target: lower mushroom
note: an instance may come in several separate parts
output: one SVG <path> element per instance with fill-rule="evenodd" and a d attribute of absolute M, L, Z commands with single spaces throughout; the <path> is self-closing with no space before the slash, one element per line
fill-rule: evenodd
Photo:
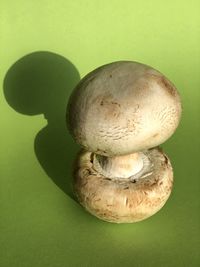
<path fill-rule="evenodd" d="M 74 190 L 77 197 L 82 206 L 86 208 L 90 213 L 105 221 L 117 223 L 130 223 L 139 221 L 148 218 L 161 209 L 167 200 L 171 192 L 173 183 L 173 173 L 170 161 L 166 155 L 158 148 L 154 148 L 140 152 L 141 166 L 136 173 L 127 178 L 121 177 L 111 177 L 102 171 L 103 165 L 99 163 L 94 153 L 86 151 L 81 151 L 76 162 Z"/>

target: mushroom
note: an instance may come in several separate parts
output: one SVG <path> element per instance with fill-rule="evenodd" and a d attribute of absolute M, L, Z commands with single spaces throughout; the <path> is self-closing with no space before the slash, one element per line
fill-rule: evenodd
<path fill-rule="evenodd" d="M 161 73 L 149 66 L 137 62 L 125 61 L 119 61 L 101 66 L 85 76 L 75 88 L 69 100 L 67 111 L 67 124 L 70 132 L 74 138 L 83 148 L 77 157 L 74 174 L 74 190 L 80 204 L 92 214 L 101 219 L 109 222 L 122 223 L 136 222 L 147 218 L 160 210 L 167 200 L 172 190 L 173 178 L 172 166 L 168 158 L 158 146 L 164 142 L 173 134 L 177 127 L 181 116 L 181 102 L 179 94 L 173 84 Z"/>

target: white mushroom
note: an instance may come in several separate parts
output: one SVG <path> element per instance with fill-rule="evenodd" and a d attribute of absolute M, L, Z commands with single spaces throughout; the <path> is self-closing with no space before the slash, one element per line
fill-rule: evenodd
<path fill-rule="evenodd" d="M 163 74 L 148 66 L 135 62 L 121 61 L 105 65 L 93 71 L 83 78 L 72 94 L 68 105 L 67 116 L 69 130 L 77 142 L 84 147 L 85 151 L 80 154 L 77 163 L 74 186 L 76 194 L 81 204 L 91 213 L 104 220 L 112 222 L 135 222 L 151 216 L 163 206 L 171 192 L 173 175 L 171 166 L 167 157 L 156 147 L 168 139 L 174 132 L 178 125 L 181 114 L 181 104 L 180 97 L 175 87 Z"/>

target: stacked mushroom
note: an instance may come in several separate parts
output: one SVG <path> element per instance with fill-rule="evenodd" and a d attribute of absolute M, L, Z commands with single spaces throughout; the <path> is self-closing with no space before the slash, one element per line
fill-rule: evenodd
<path fill-rule="evenodd" d="M 128 223 L 140 221 L 156 213 L 165 203 L 171 193 L 173 181 L 173 172 L 169 159 L 158 146 L 169 138 L 174 132 L 178 125 L 181 114 L 181 104 L 180 97 L 174 85 L 162 74 L 149 66 L 135 62 L 127 61 L 119 61 L 102 66 L 85 76 L 73 91 L 68 104 L 67 113 L 68 128 L 75 139 L 83 148 L 78 156 L 75 167 L 74 184 L 74 191 L 79 201 L 88 211 L 102 220 L 119 223 Z"/>

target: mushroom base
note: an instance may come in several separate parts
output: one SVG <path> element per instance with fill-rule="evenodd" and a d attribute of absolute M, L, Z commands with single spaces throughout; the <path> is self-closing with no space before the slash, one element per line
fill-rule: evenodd
<path fill-rule="evenodd" d="M 173 183 L 173 171 L 168 157 L 158 148 L 154 148 L 143 152 L 144 158 L 148 158 L 148 165 L 138 173 L 128 178 L 110 178 L 103 175 L 95 170 L 93 164 L 93 153 L 86 151 L 81 151 L 77 158 L 74 183 L 74 190 L 80 204 L 88 211 L 95 216 L 105 221 L 116 223 L 131 223 L 143 220 L 151 216 L 161 209 L 170 195 Z"/>

